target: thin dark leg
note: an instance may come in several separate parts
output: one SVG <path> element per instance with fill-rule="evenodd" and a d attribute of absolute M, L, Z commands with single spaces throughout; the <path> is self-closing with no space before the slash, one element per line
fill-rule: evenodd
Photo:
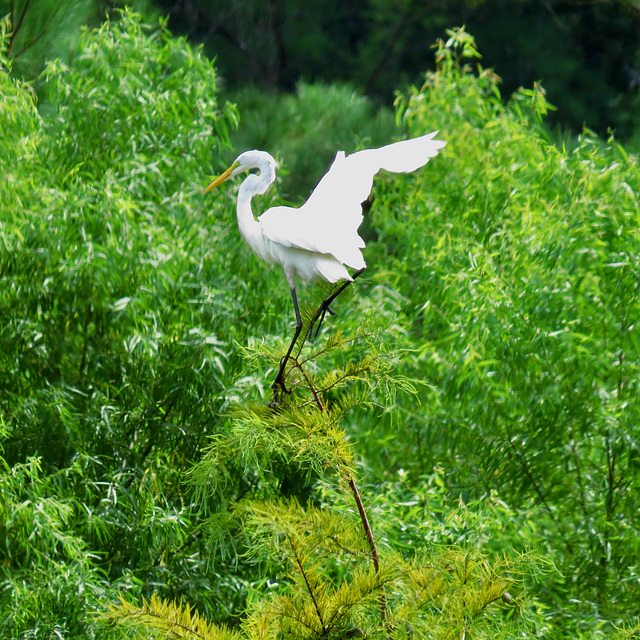
<path fill-rule="evenodd" d="M 284 383 L 284 374 L 285 368 L 291 353 L 296 343 L 302 328 L 302 321 L 299 309 L 295 287 L 290 286 L 296 317 L 296 327 L 294 336 L 286 354 L 281 360 L 279 371 L 272 386 L 275 390 L 279 385 L 285 393 L 291 393 L 287 389 Z"/>
<path fill-rule="evenodd" d="M 353 273 L 352 280 L 344 282 L 338 289 L 322 302 L 309 327 L 308 336 L 311 337 L 315 323 L 318 322 L 314 337 L 315 338 L 319 333 L 322 323 L 327 312 L 331 315 L 335 315 L 335 313 L 331 310 L 329 305 L 360 275 L 365 271 L 365 267 Z"/>

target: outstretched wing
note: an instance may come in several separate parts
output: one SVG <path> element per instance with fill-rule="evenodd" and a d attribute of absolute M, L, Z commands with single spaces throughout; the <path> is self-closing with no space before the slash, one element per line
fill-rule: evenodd
<path fill-rule="evenodd" d="M 370 194 L 374 177 L 380 170 L 401 173 L 411 172 L 426 164 L 430 158 L 434 157 L 446 142 L 433 139 L 437 131 L 424 136 L 391 144 L 377 149 L 362 150 L 347 156 L 342 151 L 338 152 L 332 166 L 316 187 L 306 203 L 297 210 L 284 211 L 280 208 L 271 210 L 261 217 L 263 230 L 269 239 L 277 243 L 312 251 L 334 255 L 340 261 L 355 269 L 365 266 L 360 249 L 365 246 L 357 231 L 363 219 L 361 205 Z M 281 218 L 286 215 L 287 222 Z"/>

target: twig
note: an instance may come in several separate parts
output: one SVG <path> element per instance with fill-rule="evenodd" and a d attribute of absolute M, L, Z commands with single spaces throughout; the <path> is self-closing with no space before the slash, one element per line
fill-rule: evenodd
<path fill-rule="evenodd" d="M 370 547 L 371 555 L 376 573 L 379 573 L 379 556 L 372 531 L 358 488 L 354 479 L 350 475 L 348 482 L 354 497 L 367 539 Z"/>
<path fill-rule="evenodd" d="M 305 583 L 310 596 L 319 619 L 323 632 L 326 632 L 326 629 L 321 610 L 320 611 L 319 605 L 315 597 L 315 594 L 308 579 L 304 568 L 289 534 L 285 534 L 290 545 L 295 559 Z"/>
<path fill-rule="evenodd" d="M 29 43 L 16 53 L 14 57 L 19 57 L 40 40 L 45 34 L 48 30 L 56 16 L 62 5 L 63 0 L 59 0 L 58 4 L 52 14 L 48 22 L 38 35 Z"/>
<path fill-rule="evenodd" d="M 370 556 L 371 556 L 376 576 L 380 577 L 380 560 L 372 529 L 357 485 L 355 480 L 349 471 L 345 469 L 344 476 L 347 481 L 353 495 L 370 550 Z M 301 372 L 313 396 L 315 404 L 321 412 L 327 411 L 320 394 L 327 391 L 316 389 L 312 382 L 295 357 L 294 364 Z M 379 601 L 380 610 L 383 622 L 387 623 L 387 601 L 385 592 L 382 586 Z M 322 623 L 322 618 L 317 604 L 313 595 L 305 573 L 296 554 L 296 561 L 297 561 L 315 605 L 319 617 Z M 290 545 L 292 543 L 289 537 Z"/>
<path fill-rule="evenodd" d="M 321 412 L 325 411 L 326 408 L 322 400 L 303 367 L 298 364 L 296 359 L 294 362 L 294 366 L 296 366 L 303 376 L 314 398 L 314 402 L 316 403 L 318 407 Z"/>
<path fill-rule="evenodd" d="M 330 535 L 326 538 L 335 544 L 340 550 L 349 555 L 351 555 L 357 558 L 368 555 L 367 553 L 352 550 L 345 546 L 340 543 L 335 536 Z"/>
<path fill-rule="evenodd" d="M 15 41 L 15 37 L 16 38 L 22 26 L 25 17 L 29 7 L 31 0 L 26 0 L 25 5 L 24 5 L 19 19 L 17 24 L 12 23 L 12 31 L 9 41 L 7 52 L 7 58 L 13 57 L 12 53 Z M 14 6 L 12 2 L 11 12 L 11 16 L 12 22 L 15 20 Z"/>
<path fill-rule="evenodd" d="M 379 578 L 380 573 L 380 562 L 377 548 L 373 534 L 356 482 L 353 477 L 349 474 L 348 482 L 354 497 L 362 523 L 369 545 L 375 572 Z M 387 622 L 387 601 L 384 589 L 382 588 L 379 599 L 379 605 L 383 622 Z"/>

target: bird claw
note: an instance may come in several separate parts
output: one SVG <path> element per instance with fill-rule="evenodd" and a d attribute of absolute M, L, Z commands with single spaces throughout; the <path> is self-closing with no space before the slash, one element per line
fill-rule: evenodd
<path fill-rule="evenodd" d="M 327 305 L 325 307 L 324 302 L 320 307 L 320 308 L 309 328 L 309 331 L 307 335 L 308 338 L 316 339 L 318 336 L 323 322 L 326 314 L 327 313 L 332 316 L 336 317 L 336 313 Z M 314 333 L 314 327 L 316 324 L 317 321 L 317 326 Z"/>
<path fill-rule="evenodd" d="M 276 396 L 279 388 L 284 394 L 291 394 L 291 390 L 287 389 L 282 379 L 279 375 L 275 380 L 272 386 L 273 391 Z"/>
<path fill-rule="evenodd" d="M 286 388 L 284 381 L 284 370 L 286 363 L 284 356 L 280 362 L 280 368 L 272 386 L 274 394 L 277 393 L 278 386 L 284 394 L 289 394 L 292 392 Z"/>

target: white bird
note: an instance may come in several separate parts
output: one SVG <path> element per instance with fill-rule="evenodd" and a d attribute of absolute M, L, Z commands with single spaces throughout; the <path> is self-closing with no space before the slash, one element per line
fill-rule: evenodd
<path fill-rule="evenodd" d="M 263 151 L 253 150 L 242 153 L 229 168 L 205 189 L 205 194 L 230 178 L 249 170 L 258 169 L 259 174 L 250 174 L 240 185 L 237 202 L 237 217 L 240 233 L 256 255 L 267 263 L 281 265 L 290 288 L 296 317 L 296 328 L 293 339 L 283 360 L 273 386 L 287 390 L 284 384 L 284 370 L 302 328 L 302 323 L 295 287 L 296 277 L 306 281 L 321 279 L 333 284 L 344 279 L 345 284 L 323 302 L 311 324 L 310 332 L 316 320 L 330 310 L 329 305 L 342 290 L 366 268 L 362 250 L 366 245 L 357 232 L 363 218 L 362 204 L 368 197 L 372 188 L 374 176 L 382 169 L 394 173 L 408 173 L 423 167 L 447 142 L 433 139 L 437 131 L 424 136 L 398 142 L 376 149 L 367 149 L 348 155 L 339 150 L 330 169 L 318 184 L 307 201 L 298 208 L 279 206 L 269 209 L 256 220 L 252 212 L 251 199 L 254 195 L 263 194 L 276 178 L 276 163 L 272 156 Z M 346 267 L 354 268 L 357 272 L 351 275 Z"/>

